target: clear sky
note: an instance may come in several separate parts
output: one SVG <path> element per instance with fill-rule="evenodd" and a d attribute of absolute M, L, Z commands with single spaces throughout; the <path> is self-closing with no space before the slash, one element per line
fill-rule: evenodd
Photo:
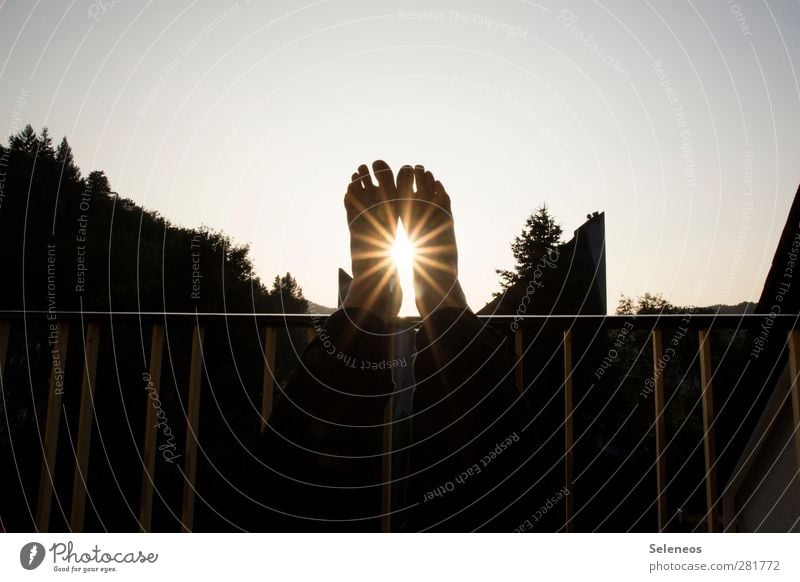
<path fill-rule="evenodd" d="M 10 134 L 18 123 L 48 126 L 56 139 L 67 134 L 83 173 L 103 168 L 115 190 L 185 226 L 209 225 L 251 245 L 257 273 L 266 279 L 289 270 L 299 279 L 307 297 L 321 304 L 335 305 L 337 267 L 349 267 L 347 230 L 342 200 L 349 177 L 358 165 L 381 157 L 393 165 L 424 163 L 442 180 L 453 198 L 463 286 L 474 309 L 481 307 L 499 287 L 494 269 L 513 265 L 509 244 L 533 209 L 545 202 L 570 236 L 591 211 L 606 211 L 609 310 L 613 310 L 620 293 L 662 292 L 675 303 L 700 305 L 757 299 L 800 176 L 800 2 L 644 0 L 624 2 L 482 1 L 403 1 L 138 2 L 133 0 L 7 1 L 0 3 L 0 130 Z"/>

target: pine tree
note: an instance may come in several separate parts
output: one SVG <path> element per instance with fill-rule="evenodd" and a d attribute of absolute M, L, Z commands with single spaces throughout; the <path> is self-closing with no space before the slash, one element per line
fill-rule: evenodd
<path fill-rule="evenodd" d="M 288 271 L 285 276 L 281 277 L 276 275 L 273 281 L 273 286 L 270 293 L 278 309 L 285 313 L 303 313 L 308 311 L 308 301 L 304 298 L 302 290 L 297 281 Z"/>
<path fill-rule="evenodd" d="M 87 187 L 93 197 L 94 196 L 102 194 L 107 195 L 111 193 L 111 187 L 108 179 L 103 171 L 94 170 L 90 173 L 87 179 Z"/>
<path fill-rule="evenodd" d="M 35 155 L 38 149 L 39 143 L 38 137 L 30 124 L 27 124 L 23 130 L 18 134 L 9 136 L 9 145 L 12 150 L 17 150 L 31 155 Z"/>
<path fill-rule="evenodd" d="M 529 216 L 520 235 L 516 237 L 511 247 L 516 263 L 513 271 L 503 270 L 495 270 L 500 275 L 502 289 L 507 289 L 519 281 L 530 277 L 540 259 L 547 254 L 549 250 L 556 248 L 561 242 L 562 228 L 549 213 L 545 204 L 544 204 Z"/>
<path fill-rule="evenodd" d="M 52 138 L 50 137 L 48 128 L 44 126 L 41 131 L 38 140 L 38 144 L 37 157 L 40 159 L 53 160 L 55 155 L 53 147 Z"/>
<path fill-rule="evenodd" d="M 55 152 L 55 159 L 61 169 L 61 173 L 62 181 L 79 182 L 81 177 L 79 168 L 75 164 L 72 150 L 66 138 L 67 137 L 63 137 Z"/>

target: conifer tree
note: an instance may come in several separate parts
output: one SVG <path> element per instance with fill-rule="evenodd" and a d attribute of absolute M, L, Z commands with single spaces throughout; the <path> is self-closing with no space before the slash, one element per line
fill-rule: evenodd
<path fill-rule="evenodd" d="M 274 301 L 277 309 L 286 313 L 300 313 L 307 312 L 308 306 L 308 302 L 303 295 L 302 289 L 295 278 L 288 271 L 285 276 L 275 276 L 270 294 Z"/>
<path fill-rule="evenodd" d="M 529 216 L 520 235 L 516 237 L 511 246 L 516 263 L 513 271 L 505 270 L 495 270 L 500 275 L 502 288 L 507 289 L 519 281 L 528 279 L 535 269 L 538 262 L 548 251 L 557 247 L 561 242 L 562 228 L 550 214 L 545 204 L 544 204 Z"/>
<path fill-rule="evenodd" d="M 77 182 L 80 181 L 80 170 L 75 164 L 72 150 L 66 138 L 64 136 L 55 151 L 55 159 L 61 170 L 61 176 L 63 181 Z"/>
<path fill-rule="evenodd" d="M 107 195 L 111 193 L 111 188 L 110 183 L 104 172 L 96 170 L 90 173 L 87 179 L 87 186 L 93 197 L 94 196 L 102 194 Z"/>
<path fill-rule="evenodd" d="M 37 157 L 40 159 L 49 160 L 53 160 L 55 155 L 53 147 L 52 138 L 50 137 L 48 128 L 45 125 L 42 129 L 38 138 L 38 142 Z"/>
<path fill-rule="evenodd" d="M 20 151 L 31 155 L 35 155 L 38 148 L 39 142 L 35 132 L 30 124 L 27 124 L 23 130 L 17 134 L 9 136 L 9 145 L 10 149 Z"/>

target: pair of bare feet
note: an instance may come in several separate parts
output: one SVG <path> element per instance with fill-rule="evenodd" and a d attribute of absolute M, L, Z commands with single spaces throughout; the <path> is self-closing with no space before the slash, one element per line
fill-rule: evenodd
<path fill-rule="evenodd" d="M 398 173 L 396 182 L 391 168 L 383 161 L 379 160 L 371 164 L 378 185 L 373 182 L 368 166 L 362 164 L 353 175 L 344 200 L 349 226 L 353 280 L 342 307 L 366 309 L 387 322 L 399 312 L 402 299 L 396 268 L 390 257 L 399 217 L 415 249 L 414 268 L 415 302 L 421 316 L 426 317 L 437 310 L 446 308 L 469 309 L 458 279 L 458 260 L 450 198 L 441 183 L 422 166 L 403 166 Z"/>

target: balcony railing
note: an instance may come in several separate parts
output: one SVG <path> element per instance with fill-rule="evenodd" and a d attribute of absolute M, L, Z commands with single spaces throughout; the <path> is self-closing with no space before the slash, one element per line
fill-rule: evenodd
<path fill-rule="evenodd" d="M 193 531 L 196 489 L 201 390 L 203 374 L 203 347 L 207 324 L 233 320 L 246 321 L 263 332 L 264 371 L 260 421 L 262 432 L 272 412 L 278 330 L 288 328 L 303 328 L 312 339 L 311 315 L 146 312 L 92 312 L 0 311 L 0 383 L 4 380 L 9 342 L 19 339 L 9 335 L 13 322 L 49 321 L 52 358 L 46 415 L 39 427 L 42 445 L 41 466 L 36 512 L 36 528 L 42 532 L 49 532 L 62 408 L 64 377 L 77 371 L 64 369 L 69 349 L 69 328 L 80 326 L 83 362 L 78 431 L 74 446 L 74 468 L 69 527 L 74 532 L 84 531 L 91 438 L 95 406 L 98 353 L 102 332 L 109 325 L 136 324 L 142 329 L 150 329 L 149 378 L 157 395 L 161 382 L 166 326 L 178 323 L 191 324 L 191 356 L 189 362 L 188 396 L 185 407 L 186 437 L 183 464 L 183 492 L 180 518 L 183 531 Z M 649 333 L 653 364 L 652 387 L 654 418 L 656 480 L 653 484 L 659 531 L 666 531 L 668 522 L 665 409 L 665 376 L 659 368 L 665 354 L 664 332 L 678 328 L 691 329 L 696 335 L 694 353 L 700 368 L 700 395 L 705 469 L 706 527 L 709 532 L 719 531 L 720 487 L 717 481 L 713 368 L 710 335 L 718 330 L 739 331 L 754 330 L 770 319 L 773 342 L 788 345 L 794 448 L 800 465 L 800 392 L 797 381 L 800 370 L 800 333 L 797 315 L 712 315 L 688 314 L 621 316 L 482 316 L 490 324 L 508 326 L 515 319 L 518 323 L 514 341 L 516 385 L 522 393 L 527 390 L 524 363 L 531 333 L 546 325 L 563 335 L 560 348 L 563 354 L 563 463 L 564 485 L 572 492 L 575 486 L 575 422 L 573 339 L 583 333 L 596 338 L 600 332 L 632 327 Z M 157 436 L 155 407 L 146 406 L 138 519 L 141 531 L 151 531 L 152 522 Z M 567 495 L 563 504 L 563 531 L 574 531 L 575 495 Z M 414 318 L 398 318 L 397 328 L 413 327 L 419 321 Z M 383 500 L 385 514 L 391 507 L 391 490 L 387 485 Z M 391 438 L 384 459 L 385 472 L 391 461 Z M 787 364 L 786 359 L 772 363 L 780 369 Z"/>

